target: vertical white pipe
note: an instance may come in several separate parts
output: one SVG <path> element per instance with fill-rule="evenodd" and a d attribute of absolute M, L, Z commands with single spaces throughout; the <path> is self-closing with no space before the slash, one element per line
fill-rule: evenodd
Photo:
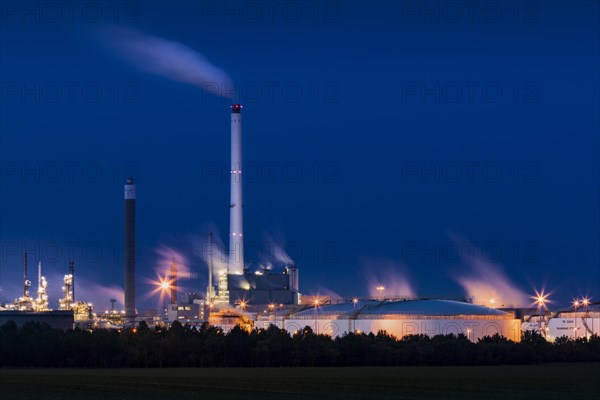
<path fill-rule="evenodd" d="M 39 294 L 42 284 L 41 286 L 42 276 L 42 265 L 41 261 L 39 261 L 38 266 L 38 292 Z"/>
<path fill-rule="evenodd" d="M 234 103 L 231 107 L 231 168 L 230 172 L 231 178 L 230 224 L 230 237 L 228 274 L 243 274 L 244 265 L 243 228 L 242 176 L 242 127 L 241 112 L 242 106 Z"/>

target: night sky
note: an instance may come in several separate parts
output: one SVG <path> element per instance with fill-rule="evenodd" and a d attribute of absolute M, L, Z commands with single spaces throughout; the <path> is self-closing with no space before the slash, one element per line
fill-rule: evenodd
<path fill-rule="evenodd" d="M 130 175 L 137 179 L 139 309 L 156 306 L 156 298 L 141 297 L 152 288 L 146 282 L 172 250 L 177 252 L 195 275 L 181 283 L 185 288 L 204 292 L 207 268 L 198 255 L 209 230 L 226 243 L 229 227 L 229 100 L 207 93 L 200 88 L 143 71 L 115 54 L 104 32 L 107 27 L 127 27 L 195 49 L 234 80 L 243 110 L 244 160 L 244 215 L 247 262 L 253 269 L 261 259 L 282 265 L 264 249 L 277 241 L 300 268 L 302 294 L 367 295 L 377 284 L 423 296 L 460 297 L 466 293 L 456 278 L 493 285 L 504 279 L 526 294 L 546 288 L 557 306 L 584 294 L 600 300 L 599 130 L 599 2 L 358 2 L 346 3 L 197 2 L 104 3 L 18 2 L 2 1 L 0 19 L 0 156 L 1 301 L 12 301 L 22 290 L 21 250 L 30 252 L 30 277 L 36 286 L 34 267 L 41 258 L 49 281 L 51 307 L 56 307 L 70 252 L 75 257 L 79 297 L 94 301 L 101 310 L 122 286 L 123 182 Z"/>

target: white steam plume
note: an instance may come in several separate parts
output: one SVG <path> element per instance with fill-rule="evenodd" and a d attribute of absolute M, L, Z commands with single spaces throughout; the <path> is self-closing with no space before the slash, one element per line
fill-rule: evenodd
<path fill-rule="evenodd" d="M 137 30 L 123 27 L 110 26 L 104 28 L 103 36 L 107 45 L 123 58 L 133 65 L 146 72 L 151 73 L 176 81 L 197 86 L 210 93 L 227 98 L 235 98 L 233 82 L 230 77 L 223 71 L 211 63 L 200 53 L 180 43 L 149 35 Z"/>
<path fill-rule="evenodd" d="M 343 299 L 343 296 L 326 287 L 320 285 L 316 287 L 316 292 L 312 293 L 311 295 L 316 297 L 319 298 L 328 298 L 331 300 L 338 300 Z"/>
<path fill-rule="evenodd" d="M 362 263 L 366 272 L 366 280 L 368 287 L 368 293 L 371 298 L 393 297 L 396 298 L 400 297 L 411 298 L 417 296 L 410 282 L 408 273 L 406 269 L 401 263 L 385 258 L 363 258 Z M 384 290 L 377 290 L 378 287 L 382 287 Z"/>
<path fill-rule="evenodd" d="M 470 273 L 453 277 L 463 288 L 468 296 L 473 298 L 473 302 L 492 307 L 525 307 L 529 305 L 531 301 L 529 295 L 516 286 L 505 273 L 500 266 L 493 263 L 486 259 L 481 251 L 473 251 L 476 249 L 472 243 L 458 235 L 454 234 L 450 234 L 450 236 L 458 247 L 465 251 L 460 251 L 464 265 L 470 268 Z M 468 251 L 464 250 L 468 246 Z"/>
<path fill-rule="evenodd" d="M 201 237 L 195 236 L 192 239 L 195 248 L 199 249 L 201 258 L 208 268 L 208 266 L 212 265 L 213 273 L 213 284 L 216 284 L 216 278 L 219 273 L 227 271 L 228 265 L 228 254 L 219 234 L 215 226 L 211 224 L 207 230 L 206 234 L 202 235 Z M 212 232 L 212 239 L 210 245 L 208 241 L 208 232 Z"/>
<path fill-rule="evenodd" d="M 171 247 L 166 245 L 161 245 L 155 250 L 158 256 L 158 258 L 155 270 L 160 276 L 167 276 L 170 272 L 171 265 L 174 261 L 176 265 L 178 279 L 193 279 L 197 277 L 191 270 L 188 260 L 182 253 Z"/>
<path fill-rule="evenodd" d="M 91 281 L 86 278 L 75 275 L 75 282 L 76 286 L 75 295 L 77 301 L 91 302 L 93 304 L 95 312 L 102 312 L 103 310 L 110 309 L 110 299 L 116 299 L 116 308 L 124 308 L 124 290 L 122 287 L 115 285 L 102 285 Z"/>
<path fill-rule="evenodd" d="M 266 250 L 266 253 L 262 255 L 262 261 L 272 265 L 280 267 L 286 266 L 290 266 L 295 263 L 291 256 L 287 253 L 286 248 L 286 242 L 281 236 L 275 237 L 265 233 L 264 235 L 265 241 L 264 246 Z"/>

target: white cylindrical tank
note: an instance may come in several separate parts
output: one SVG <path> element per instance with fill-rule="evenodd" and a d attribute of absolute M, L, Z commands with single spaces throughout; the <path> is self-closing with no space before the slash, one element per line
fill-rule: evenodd
<path fill-rule="evenodd" d="M 560 337 L 565 336 L 572 339 L 584 338 L 588 338 L 594 335 L 600 335 L 600 310 L 597 306 L 588 310 L 578 310 L 561 312 L 555 317 L 549 319 L 547 323 L 547 328 L 545 333 L 547 340 L 552 341 Z"/>
<path fill-rule="evenodd" d="M 316 333 L 329 335 L 336 337 L 352 332 L 363 333 L 376 333 L 382 330 L 398 338 L 408 335 L 423 334 L 430 336 L 453 334 L 462 334 L 472 341 L 488 336 L 498 334 L 514 341 L 520 341 L 521 329 L 521 321 L 511 314 L 498 310 L 461 302 L 431 299 L 423 300 L 354 302 L 323 306 L 304 310 L 291 315 L 285 321 L 285 329 L 292 333 L 308 326 Z"/>

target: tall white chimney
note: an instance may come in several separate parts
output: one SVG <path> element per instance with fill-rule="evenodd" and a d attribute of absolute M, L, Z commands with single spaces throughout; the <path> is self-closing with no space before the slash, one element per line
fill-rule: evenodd
<path fill-rule="evenodd" d="M 231 193 L 230 210 L 230 233 L 228 274 L 242 274 L 244 269 L 243 223 L 242 179 L 242 146 L 241 113 L 242 106 L 234 103 L 231 107 Z"/>

